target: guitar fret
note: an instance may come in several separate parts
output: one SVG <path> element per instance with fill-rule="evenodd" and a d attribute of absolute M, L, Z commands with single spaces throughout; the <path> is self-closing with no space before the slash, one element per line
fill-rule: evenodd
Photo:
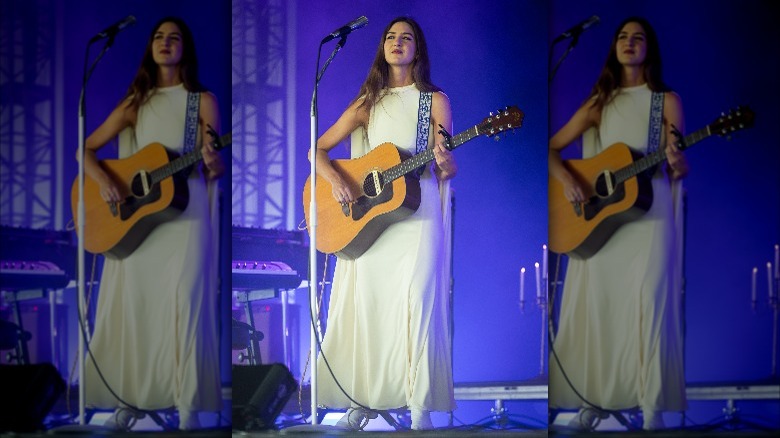
<path fill-rule="evenodd" d="M 196 148 L 196 149 L 184 155 L 177 158 L 165 165 L 151 172 L 152 183 L 155 184 L 202 160 L 202 154 L 201 149 Z M 219 144 L 224 146 L 232 143 L 232 132 L 219 137 Z"/>
<path fill-rule="evenodd" d="M 504 132 L 506 130 L 518 128 L 522 125 L 522 112 L 513 108 L 511 112 L 507 106 L 507 111 L 503 113 L 499 113 L 495 119 L 492 118 L 484 120 L 481 125 L 476 125 L 451 137 L 451 144 L 449 149 L 452 150 L 464 143 L 482 134 L 492 135 Z M 404 175 L 436 159 L 433 150 L 428 149 L 382 172 L 383 183 L 387 184 Z M 518 123 L 511 123 L 502 125 L 498 123 L 499 119 L 505 116 L 512 118 L 519 118 Z M 482 125 L 483 132 L 479 132 Z M 510 113 L 517 111 L 514 115 Z"/>
<path fill-rule="evenodd" d="M 619 184 L 664 161 L 667 159 L 666 154 L 664 149 L 660 149 L 652 153 L 615 172 L 616 183 Z M 688 135 L 683 138 L 683 142 L 685 145 L 684 149 L 710 136 L 709 125 Z"/>
<path fill-rule="evenodd" d="M 435 155 L 432 149 L 428 149 L 411 157 L 381 173 L 382 174 L 385 185 L 428 163 L 435 159 Z M 475 126 L 452 137 L 452 149 L 455 148 L 479 135 L 478 126 Z M 473 128 L 473 135 L 471 132 Z"/>

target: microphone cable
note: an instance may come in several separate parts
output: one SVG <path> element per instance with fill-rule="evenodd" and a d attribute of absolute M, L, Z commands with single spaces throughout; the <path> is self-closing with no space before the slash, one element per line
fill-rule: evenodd
<path fill-rule="evenodd" d="M 625 427 L 629 430 L 637 429 L 629 422 L 625 418 L 619 410 L 612 410 L 604 408 L 592 402 L 583 395 L 577 389 L 570 379 L 563 366 L 557 353 L 554 346 L 555 340 L 555 329 L 553 321 L 553 315 L 554 299 L 557 294 L 558 279 L 560 272 L 560 262 L 563 254 L 557 253 L 556 262 L 555 273 L 553 285 L 552 299 L 548 298 L 548 330 L 549 346 L 558 367 L 568 386 L 582 402 L 600 413 L 606 413 L 612 415 Z M 589 430 L 595 429 L 598 425 L 601 419 L 599 417 L 597 421 L 593 426 L 589 426 Z M 575 415 L 579 416 L 579 410 Z"/>
<path fill-rule="evenodd" d="M 123 404 L 131 410 L 139 412 L 148 415 L 159 425 L 166 431 L 174 430 L 169 424 L 161 419 L 155 410 L 142 409 L 135 405 L 128 402 L 118 395 L 107 381 L 101 370 L 95 357 L 90 347 L 91 338 L 89 338 L 88 329 L 86 325 L 86 321 L 87 315 L 82 314 L 81 307 L 79 304 L 78 309 L 78 319 L 81 335 L 84 339 L 85 348 L 101 381 L 105 387 L 110 393 L 121 405 L 114 410 L 117 411 L 121 409 Z M 88 296 L 91 296 L 94 280 L 96 260 L 97 256 L 93 254 L 93 262 Z M 80 382 L 79 385 L 84 385 L 86 382 Z M 129 423 L 131 427 L 135 423 Z"/>
<path fill-rule="evenodd" d="M 319 321 L 319 310 L 315 321 L 314 310 L 311 306 L 311 299 L 309 307 L 310 319 L 314 332 L 315 340 L 317 344 L 319 352 L 331 376 L 339 389 L 348 400 L 361 409 L 383 417 L 387 421 L 389 419 L 394 421 L 388 421 L 392 427 L 397 429 L 400 425 L 391 417 L 382 415 L 382 411 L 371 408 L 355 400 L 343 387 L 337 378 L 322 348 L 322 341 L 319 336 L 319 332 L 317 324 Z M 325 254 L 325 268 L 321 285 L 320 301 L 324 294 L 325 283 L 327 268 L 327 264 L 330 254 Z M 317 366 L 315 357 L 311 362 L 313 367 Z M 310 357 L 315 355 L 310 350 Z M 311 415 L 317 415 L 313 411 Z M 322 309 L 321 304 L 318 310 Z M 335 269 L 333 274 L 335 277 Z"/>

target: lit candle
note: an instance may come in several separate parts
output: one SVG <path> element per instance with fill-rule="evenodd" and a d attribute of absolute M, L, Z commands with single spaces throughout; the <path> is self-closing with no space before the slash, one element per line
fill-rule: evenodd
<path fill-rule="evenodd" d="M 776 244 L 774 247 L 774 253 L 775 273 L 775 278 L 780 280 L 780 245 Z"/>
<path fill-rule="evenodd" d="M 773 283 L 772 278 L 773 274 L 772 270 L 772 266 L 771 262 L 767 262 L 767 267 L 768 289 L 768 296 L 770 300 L 770 301 L 774 298 Z"/>
<path fill-rule="evenodd" d="M 536 293 L 537 299 L 541 299 L 541 292 L 540 271 L 540 267 L 538 262 L 535 263 L 536 281 Z"/>
<path fill-rule="evenodd" d="M 754 305 L 756 302 L 756 291 L 757 271 L 757 267 L 754 267 L 752 271 L 752 281 L 751 296 L 751 300 Z"/>
<path fill-rule="evenodd" d="M 520 302 L 524 304 L 524 285 L 525 269 L 523 266 L 520 271 Z"/>
<path fill-rule="evenodd" d="M 543 245 L 542 250 L 543 248 L 543 255 L 542 274 L 542 278 L 546 280 L 548 277 L 548 250 L 546 245 Z"/>

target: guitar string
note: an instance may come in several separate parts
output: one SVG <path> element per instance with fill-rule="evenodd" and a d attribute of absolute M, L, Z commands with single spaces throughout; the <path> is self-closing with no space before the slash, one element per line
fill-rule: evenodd
<path fill-rule="evenodd" d="M 201 149 L 196 148 L 191 152 L 179 157 L 155 170 L 151 171 L 152 179 L 152 183 L 155 184 L 164 179 L 194 164 L 202 159 L 202 154 Z M 228 144 L 232 143 L 232 132 L 219 137 L 217 142 L 220 144 Z"/>
<path fill-rule="evenodd" d="M 666 160 L 666 154 L 664 149 L 660 149 L 650 154 L 615 172 L 616 183 L 619 184 L 637 175 L 647 169 L 657 164 Z M 709 126 L 690 134 L 683 139 L 683 143 L 687 145 L 691 145 L 700 141 L 711 135 L 709 132 Z"/>

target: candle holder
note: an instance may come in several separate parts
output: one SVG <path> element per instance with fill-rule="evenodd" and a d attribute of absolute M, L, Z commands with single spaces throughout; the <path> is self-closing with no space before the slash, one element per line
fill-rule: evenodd
<path fill-rule="evenodd" d="M 778 295 L 780 294 L 780 270 L 778 270 L 778 259 L 780 256 L 778 253 L 778 245 L 775 245 L 775 261 L 774 270 L 771 262 L 766 262 L 767 272 L 767 304 L 770 310 L 773 314 L 772 331 L 771 364 L 771 373 L 770 375 L 773 379 L 778 377 L 777 366 L 778 334 L 778 320 L 780 316 L 780 299 Z M 759 271 L 757 267 L 753 267 L 752 272 L 751 295 L 751 309 L 755 315 L 759 312 L 758 304 L 761 300 L 757 299 L 757 275 Z"/>
<path fill-rule="evenodd" d="M 547 325 L 548 279 L 547 273 L 545 269 L 540 270 L 541 266 L 538 262 L 534 262 L 535 274 L 535 283 L 536 305 L 541 314 L 540 335 L 540 362 L 539 375 L 545 375 L 545 360 L 546 356 L 545 352 L 546 330 Z M 525 295 L 525 276 L 526 270 L 523 266 L 520 271 L 520 294 L 519 307 L 522 315 L 525 313 L 525 306 L 526 302 Z M 546 244 L 543 247 L 543 265 L 546 265 Z"/>
<path fill-rule="evenodd" d="M 780 300 L 778 300 L 778 287 L 780 287 L 780 279 L 776 276 L 773 280 L 775 293 L 768 297 L 768 304 L 773 313 L 772 338 L 772 348 L 771 371 L 771 377 L 774 378 L 778 376 L 777 371 L 777 352 L 778 344 L 777 340 L 778 334 L 778 318 L 780 311 Z"/>
<path fill-rule="evenodd" d="M 541 317 L 540 332 L 540 362 L 539 375 L 545 375 L 545 359 L 547 355 L 545 353 L 545 338 L 547 323 L 547 318 L 548 314 L 547 309 L 548 301 L 547 297 L 548 293 L 547 283 L 547 279 L 545 278 L 543 291 L 546 291 L 541 295 L 537 296 L 537 306 L 540 310 Z"/>

